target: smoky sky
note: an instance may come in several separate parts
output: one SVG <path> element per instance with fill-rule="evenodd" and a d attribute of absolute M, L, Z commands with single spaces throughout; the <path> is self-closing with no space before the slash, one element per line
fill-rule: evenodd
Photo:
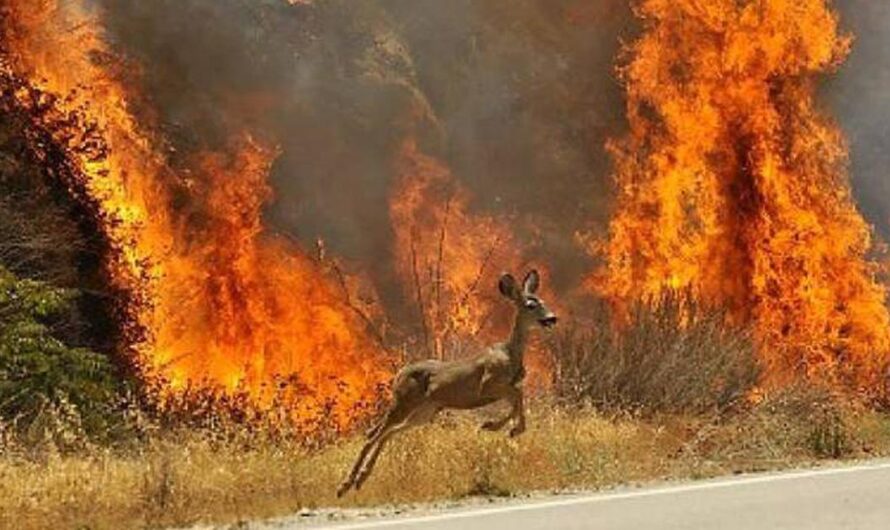
<path fill-rule="evenodd" d="M 838 3 L 843 28 L 854 35 L 853 51 L 837 75 L 828 81 L 825 92 L 828 100 L 847 137 L 851 150 L 851 171 L 854 192 L 862 211 L 885 239 L 890 238 L 890 3 L 871 0 L 842 0 Z"/>
<path fill-rule="evenodd" d="M 394 158 L 402 141 L 413 134 L 424 152 L 443 160 L 474 197 L 474 210 L 506 214 L 520 241 L 528 241 L 532 259 L 547 263 L 557 282 L 568 288 L 591 266 L 573 239 L 577 231 L 605 225 L 608 218 L 608 159 L 603 145 L 619 129 L 623 116 L 622 91 L 612 68 L 622 35 L 629 32 L 634 20 L 625 1 L 602 0 L 594 11 L 587 0 L 321 0 L 296 7 L 280 0 L 100 0 L 105 10 L 105 24 L 115 49 L 138 64 L 146 108 L 159 115 L 166 136 L 179 152 L 226 148 L 227 140 L 244 129 L 272 141 L 282 149 L 271 179 L 277 197 L 266 212 L 269 226 L 308 243 L 321 236 L 339 256 L 362 263 L 384 288 L 393 284 L 392 236 L 387 203 L 394 181 Z"/>
<path fill-rule="evenodd" d="M 317 0 L 310 5 L 290 5 L 282 0 L 97 0 L 105 9 L 104 21 L 115 50 L 138 63 L 146 107 L 159 116 L 166 138 L 181 152 L 209 149 L 225 150 L 230 137 L 245 130 L 282 148 L 271 178 L 276 197 L 265 213 L 269 227 L 308 243 L 321 236 L 338 255 L 361 264 L 376 279 L 384 295 L 396 296 L 388 203 L 395 177 L 393 160 L 403 139 L 416 136 L 423 151 L 444 161 L 474 196 L 473 209 L 506 215 L 520 241 L 529 241 L 531 258 L 548 264 L 558 288 L 571 288 L 592 265 L 574 241 L 579 230 L 604 230 L 609 217 L 611 165 L 604 143 L 626 132 L 623 91 L 614 69 L 622 47 L 639 30 L 626 0 Z M 887 235 L 890 224 L 890 180 L 886 175 L 890 154 L 890 6 L 870 0 L 839 1 L 843 27 L 857 35 L 853 54 L 837 75 L 827 80 L 822 94 L 849 137 L 854 190 L 864 214 Z"/>

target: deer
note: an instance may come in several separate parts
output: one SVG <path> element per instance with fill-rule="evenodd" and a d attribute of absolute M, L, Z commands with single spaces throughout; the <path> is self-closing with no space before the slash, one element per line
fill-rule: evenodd
<path fill-rule="evenodd" d="M 500 431 L 512 420 L 513 424 L 508 436 L 516 438 L 526 430 L 522 382 L 525 376 L 523 358 L 530 330 L 535 324 L 547 329 L 555 326 L 558 318 L 536 294 L 540 286 L 540 274 L 535 270 L 530 270 L 521 285 L 510 273 L 503 274 L 497 283 L 500 294 L 515 305 L 515 318 L 508 341 L 491 345 L 472 357 L 454 361 L 426 360 L 407 365 L 394 378 L 392 384 L 392 401 L 380 420 L 366 434 L 366 442 L 361 449 L 355 463 L 337 491 L 337 498 L 341 497 L 351 489 L 359 491 L 372 472 L 384 446 L 396 433 L 431 422 L 439 412 L 446 409 L 461 410 L 477 409 L 503 400 L 510 404 L 510 412 L 502 418 L 482 423 L 481 429 L 487 431 Z"/>

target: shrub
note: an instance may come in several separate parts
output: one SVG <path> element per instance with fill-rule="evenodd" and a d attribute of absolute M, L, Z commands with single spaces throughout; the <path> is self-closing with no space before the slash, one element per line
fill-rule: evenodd
<path fill-rule="evenodd" d="M 780 422 L 780 430 L 788 437 L 794 437 L 796 445 L 806 450 L 811 456 L 819 458 L 840 458 L 849 454 L 855 445 L 855 435 L 851 426 L 851 420 L 855 414 L 854 406 L 826 388 L 800 383 L 767 398 L 754 412 L 762 414 Z"/>
<path fill-rule="evenodd" d="M 886 450 L 887 438 L 885 433 L 869 433 L 868 429 L 874 427 L 881 429 L 883 421 L 873 423 L 868 417 L 869 413 L 849 397 L 821 386 L 801 382 L 783 389 L 766 393 L 762 400 L 741 413 L 711 424 L 709 428 L 702 429 L 697 438 L 687 445 L 687 450 L 710 462 L 731 462 L 735 470 L 755 470 L 769 468 L 779 464 L 786 465 L 800 460 L 834 459 L 867 454 L 871 448 L 881 454 Z"/>
<path fill-rule="evenodd" d="M 0 419 L 13 425 L 15 430 L 20 433 L 48 430 L 55 436 L 59 422 L 91 435 L 105 432 L 111 417 L 110 413 L 116 393 L 115 379 L 111 365 L 106 357 L 83 348 L 70 347 L 54 336 L 53 322 L 68 310 L 73 293 L 38 281 L 19 279 L 5 269 L 0 268 Z"/>
<path fill-rule="evenodd" d="M 599 407 L 609 409 L 629 409 L 646 413 L 699 413 L 726 409 L 745 396 L 757 382 L 760 373 L 750 331 L 729 325 L 723 312 L 706 308 L 695 302 L 688 293 L 666 291 L 657 299 L 632 307 L 627 324 L 616 329 L 611 313 L 603 304 L 594 309 L 591 324 L 569 329 L 552 337 L 550 346 L 555 358 L 555 384 L 558 395 L 570 401 L 590 400 Z"/>

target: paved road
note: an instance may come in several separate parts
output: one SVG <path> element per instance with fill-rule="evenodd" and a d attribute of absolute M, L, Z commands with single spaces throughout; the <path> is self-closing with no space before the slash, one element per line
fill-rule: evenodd
<path fill-rule="evenodd" d="M 890 462 L 883 461 L 858 466 L 778 474 L 758 475 L 649 489 L 627 490 L 615 493 L 580 497 L 565 497 L 523 504 L 506 504 L 489 508 L 451 511 L 431 515 L 357 522 L 325 527 L 340 530 L 421 528 L 431 530 L 485 530 L 505 528 L 511 530 L 552 529 L 652 529 L 681 530 L 697 529 L 746 530 L 790 529 L 823 530 L 851 529 L 862 530 L 890 530 Z"/>

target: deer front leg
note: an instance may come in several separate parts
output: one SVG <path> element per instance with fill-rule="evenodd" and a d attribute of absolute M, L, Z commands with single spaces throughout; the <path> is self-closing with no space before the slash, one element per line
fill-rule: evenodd
<path fill-rule="evenodd" d="M 481 425 L 480 429 L 487 431 L 498 431 L 502 429 L 510 420 L 512 418 L 512 414 L 510 414 L 505 417 L 501 419 L 497 420 L 492 420 L 486 421 Z"/>
<path fill-rule="evenodd" d="M 490 382 L 493 378 L 492 374 L 486 369 L 480 379 L 479 387 L 477 391 L 479 402 L 485 402 L 485 398 L 493 393 L 497 394 L 490 387 Z M 497 431 L 503 428 L 510 419 L 512 415 L 512 413 L 499 420 L 490 420 L 483 423 L 480 427 L 482 430 L 489 431 Z"/>
<path fill-rule="evenodd" d="M 493 376 L 487 369 L 483 368 L 483 371 L 479 379 L 479 383 L 476 392 L 479 401 L 483 401 L 484 398 L 487 392 L 487 387 Z"/>
<path fill-rule="evenodd" d="M 508 400 L 511 406 L 511 410 L 504 418 L 497 420 L 489 420 L 482 424 L 481 429 L 488 431 L 497 431 L 501 429 L 511 420 L 522 414 L 522 394 L 519 388 L 511 386 L 506 394 L 503 398 Z M 522 426 L 522 430 L 525 430 L 524 417 L 521 421 Z M 511 436 L 519 435 L 521 431 L 515 434 L 511 430 Z"/>
<path fill-rule="evenodd" d="M 510 430 L 509 435 L 511 437 L 515 437 L 526 431 L 526 425 L 524 405 L 523 392 L 521 388 L 514 387 L 515 392 L 511 395 L 512 409 L 510 417 L 516 420 L 514 427 Z"/>

